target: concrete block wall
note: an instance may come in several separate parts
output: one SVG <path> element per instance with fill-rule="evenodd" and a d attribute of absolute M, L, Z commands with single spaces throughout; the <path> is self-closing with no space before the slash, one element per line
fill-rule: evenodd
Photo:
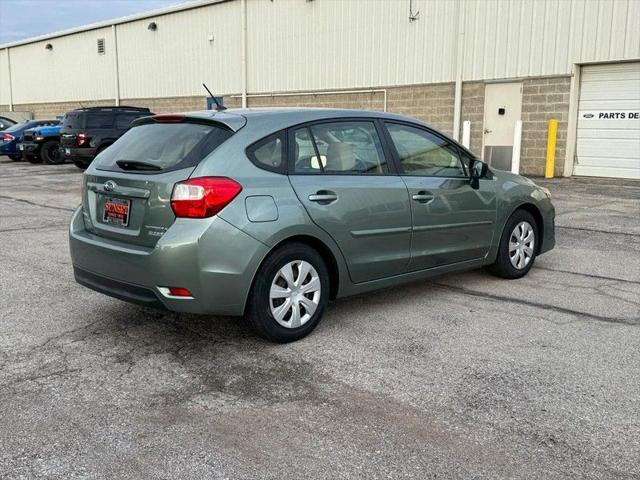
<path fill-rule="evenodd" d="M 551 118 L 555 118 L 558 122 L 558 128 L 555 158 L 555 175 L 560 177 L 563 173 L 566 147 L 570 89 L 571 76 L 561 77 L 539 78 L 525 79 L 523 83 L 522 114 L 523 128 L 521 150 L 521 173 L 525 175 L 544 176 L 548 133 L 548 123 Z"/>
<path fill-rule="evenodd" d="M 539 176 L 544 175 L 548 120 L 555 117 L 558 121 L 558 130 L 555 175 L 562 175 L 566 145 L 569 104 L 570 76 L 524 79 L 522 105 L 523 133 L 521 151 L 521 174 Z M 454 82 L 441 84 L 415 85 L 387 88 L 387 110 L 422 120 L 448 135 L 452 135 L 454 110 Z M 384 104 L 383 92 L 359 93 L 318 95 L 296 95 L 248 98 L 248 107 L 311 107 L 350 108 L 382 111 Z M 471 150 L 480 157 L 482 152 L 485 82 L 463 82 L 461 121 L 469 120 L 471 124 Z M 206 96 L 197 96 L 135 99 L 121 99 L 121 105 L 149 107 L 154 113 L 166 113 L 206 109 Z M 113 100 L 14 105 L 14 110 L 32 111 L 35 118 L 52 118 L 67 111 L 84 106 L 115 105 Z M 225 106 L 232 108 L 241 106 L 241 99 L 236 96 L 224 97 Z"/>
<path fill-rule="evenodd" d="M 485 87 L 484 82 L 464 82 L 462 86 L 461 121 L 463 122 L 467 120 L 471 122 L 470 135 L 470 150 L 478 156 L 482 156 L 484 111 Z M 462 123 L 460 129 L 462 139 Z"/>

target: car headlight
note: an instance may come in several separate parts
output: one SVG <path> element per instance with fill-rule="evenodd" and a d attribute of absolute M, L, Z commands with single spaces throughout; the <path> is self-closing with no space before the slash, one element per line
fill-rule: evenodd
<path fill-rule="evenodd" d="M 36 136 L 35 139 L 37 141 L 41 141 L 45 138 L 42 136 Z"/>
<path fill-rule="evenodd" d="M 552 197 L 551 193 L 549 189 L 545 187 L 540 187 L 543 192 L 548 199 L 551 199 Z"/>

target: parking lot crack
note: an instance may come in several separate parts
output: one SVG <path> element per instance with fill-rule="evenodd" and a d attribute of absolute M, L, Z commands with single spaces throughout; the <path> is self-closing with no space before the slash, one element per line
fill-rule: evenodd
<path fill-rule="evenodd" d="M 73 208 L 59 207 L 56 206 L 43 204 L 24 199 L 8 196 L 0 195 L 0 199 L 10 200 L 38 207 L 52 209 L 61 211 L 72 212 L 76 211 Z"/>
<path fill-rule="evenodd" d="M 606 323 L 623 324 L 633 326 L 640 325 L 640 318 L 635 319 L 631 319 L 615 317 L 608 317 L 566 308 L 528 300 L 517 298 L 508 297 L 461 287 L 456 287 L 441 283 L 432 282 L 432 284 L 442 289 L 482 298 L 519 304 L 541 309 L 542 310 L 565 314 Z"/>

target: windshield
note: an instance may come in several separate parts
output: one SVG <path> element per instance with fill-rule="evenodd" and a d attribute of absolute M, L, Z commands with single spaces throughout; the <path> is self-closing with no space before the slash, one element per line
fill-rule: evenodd
<path fill-rule="evenodd" d="M 115 171 L 130 170 L 150 171 L 169 170 L 184 168 L 197 165 L 201 160 L 230 137 L 233 133 L 225 128 L 208 124 L 184 123 L 153 123 L 137 126 L 131 129 L 110 147 L 103 152 L 95 159 L 96 167 L 101 170 L 111 170 Z M 136 169 L 136 164 L 142 168 Z"/>

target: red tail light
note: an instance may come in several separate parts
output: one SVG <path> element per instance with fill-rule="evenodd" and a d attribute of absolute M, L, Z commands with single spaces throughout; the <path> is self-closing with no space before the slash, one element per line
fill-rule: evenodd
<path fill-rule="evenodd" d="M 85 133 L 78 133 L 76 136 L 76 142 L 78 146 L 81 146 L 87 141 L 88 137 Z"/>
<path fill-rule="evenodd" d="M 3 140 L 6 141 L 10 141 L 14 140 L 15 137 L 9 134 L 5 134 L 7 133 L 3 134 Z"/>
<path fill-rule="evenodd" d="M 195 218 L 203 218 L 210 217 L 218 213 L 230 203 L 242 190 L 242 186 L 233 180 L 225 177 L 201 177 L 187 180 L 176 184 L 173 190 L 171 200 L 171 206 L 176 217 Z"/>

